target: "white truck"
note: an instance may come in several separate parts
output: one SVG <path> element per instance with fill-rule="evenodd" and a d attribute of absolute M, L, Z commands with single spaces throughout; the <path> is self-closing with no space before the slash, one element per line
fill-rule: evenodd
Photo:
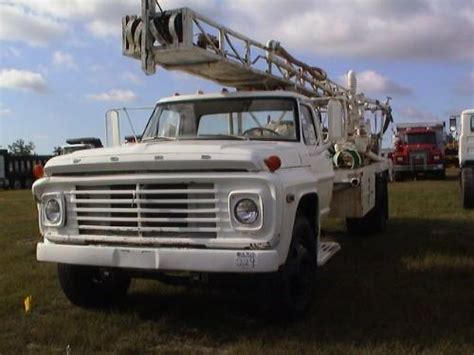
<path fill-rule="evenodd" d="M 45 176 L 34 184 L 33 192 L 37 202 L 40 228 L 44 240 L 37 245 L 37 260 L 57 263 L 60 283 L 65 294 L 74 303 L 81 306 L 105 305 L 124 295 L 133 277 L 155 277 L 161 280 L 171 280 L 172 275 L 202 279 L 208 274 L 257 274 L 273 293 L 271 299 L 284 311 L 294 314 L 304 313 L 311 301 L 316 269 L 339 250 L 339 243 L 320 240 L 321 220 L 330 215 L 344 218 L 351 233 L 369 233 L 383 231 L 388 217 L 387 162 L 380 154 L 382 136 L 391 120 L 391 107 L 356 92 L 355 74 L 350 72 L 348 89 L 328 79 L 325 72 L 296 60 L 274 41 L 263 45 L 214 22 L 186 8 L 156 13 L 154 1 L 142 0 L 142 17 L 126 16 L 123 21 L 123 54 L 141 60 L 146 74 L 153 73 L 156 65 L 197 75 L 237 89 L 214 94 L 178 95 L 158 101 L 142 135 L 134 144 L 121 144 L 117 111 L 108 115 L 108 147 L 76 152 L 51 159 L 45 167 Z"/>
<path fill-rule="evenodd" d="M 474 208 L 474 109 L 470 109 L 462 112 L 460 117 L 459 152 L 460 180 L 462 206 L 465 208 Z M 456 129 L 456 125 L 454 123 L 454 130 Z"/>

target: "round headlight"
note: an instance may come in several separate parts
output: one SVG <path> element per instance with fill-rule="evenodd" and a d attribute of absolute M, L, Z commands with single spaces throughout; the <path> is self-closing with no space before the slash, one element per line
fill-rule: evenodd
<path fill-rule="evenodd" d="M 240 223 L 245 224 L 252 224 L 256 222 L 259 216 L 259 212 L 258 208 L 256 204 L 253 200 L 249 199 L 242 199 L 235 205 L 234 212 L 236 218 Z"/>
<path fill-rule="evenodd" d="M 55 199 L 51 199 L 49 200 L 48 200 L 45 206 L 44 213 L 45 211 L 45 216 L 48 221 L 52 223 L 58 223 L 61 217 L 61 207 L 59 202 Z"/>

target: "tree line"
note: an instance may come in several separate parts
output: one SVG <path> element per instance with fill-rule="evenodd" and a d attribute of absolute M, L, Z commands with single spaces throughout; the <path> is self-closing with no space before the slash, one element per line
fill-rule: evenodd
<path fill-rule="evenodd" d="M 7 146 L 10 153 L 15 156 L 25 156 L 34 155 L 36 146 L 35 145 L 32 141 L 26 142 L 22 139 L 17 139 L 16 141 L 11 144 Z M 61 152 L 61 147 L 54 147 L 53 151 L 53 155 L 59 155 Z"/>

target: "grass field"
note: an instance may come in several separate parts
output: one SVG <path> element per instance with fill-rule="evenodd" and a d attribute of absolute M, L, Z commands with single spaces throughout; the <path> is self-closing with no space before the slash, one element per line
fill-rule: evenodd
<path fill-rule="evenodd" d="M 258 352 L 349 353 L 449 353 L 474 354 L 474 212 L 460 209 L 457 181 L 453 177 L 445 181 L 420 181 L 395 183 L 390 186 L 391 219 L 387 232 L 381 235 L 363 239 L 348 236 L 341 223 L 330 221 L 325 225 L 326 233 L 340 241 L 343 249 L 320 272 L 318 291 L 310 313 L 302 320 L 285 323 L 267 319 L 252 310 L 255 303 L 239 294 L 166 286 L 154 281 L 134 281 L 127 300 L 113 311 L 83 310 L 70 304 L 59 289 L 54 265 L 35 262 L 35 244 L 38 240 L 35 206 L 29 191 L 0 191 L 0 354 L 29 353 L 64 353 L 68 347 L 72 355 L 99 352 L 135 353 L 140 352 L 175 352 L 206 353 L 211 352 L 254 353 Z M 29 315 L 23 311 L 23 298 L 32 294 L 33 306 Z"/>

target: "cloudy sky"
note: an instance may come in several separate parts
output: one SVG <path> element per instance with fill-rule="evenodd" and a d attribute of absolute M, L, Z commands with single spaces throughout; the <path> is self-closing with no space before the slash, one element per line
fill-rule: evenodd
<path fill-rule="evenodd" d="M 336 81 L 350 69 L 357 71 L 360 90 L 376 98 L 392 97 L 396 121 L 446 120 L 449 115 L 474 106 L 474 2 L 469 0 L 233 0 L 159 0 L 164 9 L 188 6 L 238 31 L 262 42 L 272 39 L 278 40 L 294 55 L 315 66 L 323 67 Z M 140 14 L 140 0 L 0 0 L 0 146 L 5 147 L 18 138 L 34 141 L 39 154 L 50 154 L 54 146 L 63 145 L 66 138 L 84 136 L 104 137 L 104 113 L 109 107 L 150 106 L 159 98 L 176 92 L 193 93 L 200 89 L 209 92 L 220 88 L 205 81 L 181 74 L 159 70 L 156 76 L 147 77 L 140 71 L 140 62 L 121 56 L 121 17 L 126 14 Z M 131 114 L 138 132 L 145 124 L 147 112 Z"/>

